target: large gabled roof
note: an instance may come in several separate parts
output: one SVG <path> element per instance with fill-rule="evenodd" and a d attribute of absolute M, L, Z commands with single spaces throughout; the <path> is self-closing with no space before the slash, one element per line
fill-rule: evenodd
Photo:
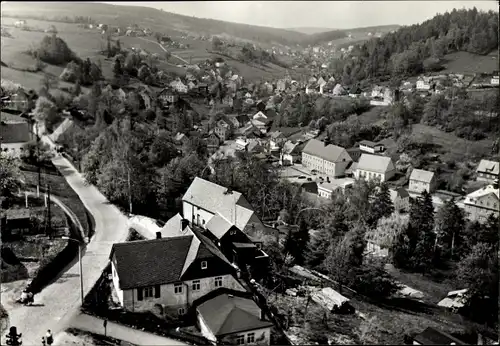
<path fill-rule="evenodd" d="M 362 170 L 380 173 L 385 173 L 395 168 L 390 157 L 376 155 L 366 154 L 363 153 L 360 158 L 357 167 L 358 170 Z"/>
<path fill-rule="evenodd" d="M 190 229 L 185 236 L 174 236 L 181 231 L 175 229 L 175 224 L 180 220 L 177 216 L 171 222 L 167 222 L 162 230 L 162 235 L 166 234 L 164 238 L 160 239 L 119 243 L 113 245 L 110 255 L 110 259 L 116 258 L 116 268 L 119 279 L 120 289 L 128 289 L 172 283 L 182 281 L 186 274 L 191 279 L 204 277 L 209 274 L 196 271 L 193 266 L 196 260 L 206 260 L 213 258 L 218 260 L 217 269 L 218 275 L 233 273 L 233 267 L 227 259 L 213 243 L 197 230 Z"/>
<path fill-rule="evenodd" d="M 413 169 L 411 173 L 410 180 L 415 180 L 421 182 L 430 183 L 432 180 L 434 176 L 434 172 L 418 169 Z"/>
<path fill-rule="evenodd" d="M 203 179 L 196 177 L 184 195 L 182 200 L 202 208 L 213 214 L 219 213 L 241 230 L 243 230 L 254 213 L 245 197 L 240 192 L 234 191 L 230 191 L 225 187 L 219 185 Z"/>
<path fill-rule="evenodd" d="M 345 149 L 341 147 L 331 144 L 325 145 L 325 143 L 321 141 L 315 139 L 311 139 L 304 148 L 302 152 L 314 156 L 319 157 L 331 162 L 338 162 L 342 153 Z"/>

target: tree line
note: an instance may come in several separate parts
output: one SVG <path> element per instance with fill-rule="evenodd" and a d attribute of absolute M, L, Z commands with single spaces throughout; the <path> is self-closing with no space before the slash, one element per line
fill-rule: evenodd
<path fill-rule="evenodd" d="M 489 11 L 487 12 L 479 11 L 475 8 L 467 10 L 463 9 L 437 15 L 431 19 L 420 24 L 404 27 L 381 38 L 369 40 L 352 52 L 353 59 L 336 60 L 334 67 L 336 74 L 341 76 L 343 84 L 350 85 L 366 79 L 391 78 L 402 78 L 421 73 L 427 70 L 438 70 L 445 54 L 460 51 L 464 51 L 476 54 L 486 54 L 498 47 L 498 12 Z"/>

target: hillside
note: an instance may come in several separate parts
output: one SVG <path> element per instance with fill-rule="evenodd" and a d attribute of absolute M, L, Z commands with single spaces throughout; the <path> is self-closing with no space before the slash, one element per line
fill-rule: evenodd
<path fill-rule="evenodd" d="M 382 36 L 401 27 L 398 25 L 385 25 L 383 26 L 378 26 L 347 29 L 340 29 L 317 32 L 309 35 L 302 39 L 301 43 L 305 45 L 320 45 L 324 43 L 331 42 L 337 45 L 343 43 L 347 43 L 350 41 L 358 44 L 378 35 Z"/>
<path fill-rule="evenodd" d="M 330 31 L 334 30 L 336 30 L 331 28 L 311 27 L 299 27 L 295 28 L 286 28 L 286 30 L 293 31 L 301 33 L 308 35 L 312 35 Z"/>
<path fill-rule="evenodd" d="M 180 15 L 146 7 L 132 6 L 120 6 L 98 3 L 45 3 L 41 6 L 35 6 L 31 3 L 17 2 L 2 3 L 2 16 L 20 16 L 24 19 L 38 19 L 42 16 L 49 19 L 65 16 L 89 16 L 97 22 L 122 27 L 126 27 L 133 24 L 148 27 L 155 31 L 159 31 L 169 35 L 182 33 L 196 35 L 225 35 L 237 39 L 249 40 L 260 43 L 275 44 L 292 44 L 304 39 L 307 35 L 297 32 L 287 30 L 234 23 L 215 20 L 198 18 Z"/>
<path fill-rule="evenodd" d="M 474 8 L 469 10 L 462 9 L 437 15 L 431 19 L 419 24 L 403 27 L 376 40 L 369 40 L 352 52 L 353 59 L 346 59 L 338 62 L 335 66 L 335 72 L 342 76 L 342 83 L 350 85 L 371 79 L 382 79 L 387 80 L 392 78 L 395 82 L 399 79 L 442 70 L 448 68 L 456 69 L 457 65 L 452 63 L 460 55 L 448 57 L 445 55 L 460 52 L 470 53 L 468 56 L 462 56 L 462 60 L 471 60 L 471 55 L 482 56 L 486 55 L 498 48 L 498 12 L 481 12 Z M 468 64 L 468 72 L 477 67 L 475 63 L 463 62 L 458 64 Z"/>

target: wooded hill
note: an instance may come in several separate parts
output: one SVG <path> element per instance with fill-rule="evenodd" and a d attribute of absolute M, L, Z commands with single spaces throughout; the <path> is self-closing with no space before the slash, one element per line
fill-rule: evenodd
<path fill-rule="evenodd" d="M 468 10 L 454 10 L 450 13 L 440 14 L 431 19 L 420 24 L 404 27 L 379 39 L 367 41 L 352 53 L 355 58 L 335 62 L 334 70 L 341 77 L 344 84 L 350 85 L 368 78 L 392 77 L 404 78 L 405 76 L 416 75 L 425 71 L 439 70 L 445 54 L 460 51 L 464 51 L 476 54 L 487 54 L 498 47 L 498 12 L 490 11 L 486 12 L 480 11 L 475 8 Z"/>

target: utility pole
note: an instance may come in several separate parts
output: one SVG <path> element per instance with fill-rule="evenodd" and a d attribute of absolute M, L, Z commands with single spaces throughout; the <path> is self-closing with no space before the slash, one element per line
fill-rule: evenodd
<path fill-rule="evenodd" d="M 37 197 L 39 197 L 40 192 L 41 178 L 40 156 L 39 148 L 40 144 L 39 131 L 39 127 L 37 123 L 36 126 L 36 134 L 37 142 L 36 140 L 37 150 L 37 160 L 36 158 L 38 175 L 37 193 Z"/>
<path fill-rule="evenodd" d="M 48 226 L 47 226 L 49 234 L 49 237 L 52 238 L 51 219 L 51 209 L 50 190 L 50 186 L 51 185 L 47 184 L 47 200 L 48 198 L 47 205 L 47 218 L 48 216 L 47 223 Z"/>

